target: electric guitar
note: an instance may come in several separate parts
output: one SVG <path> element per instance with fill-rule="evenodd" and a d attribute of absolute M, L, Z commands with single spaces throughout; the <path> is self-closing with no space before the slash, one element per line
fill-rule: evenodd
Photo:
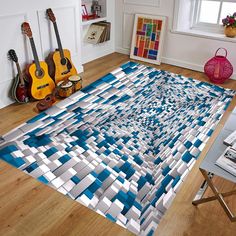
<path fill-rule="evenodd" d="M 48 72 L 48 67 L 45 61 L 39 61 L 39 60 L 36 48 L 29 23 L 25 22 L 22 25 L 22 32 L 29 38 L 33 54 L 34 60 L 34 62 L 29 66 L 28 71 L 28 72 L 30 76 L 30 82 L 29 91 L 33 99 L 39 100 L 43 99 L 48 95 L 52 93 L 55 88 L 55 84 L 53 80 L 49 75 Z"/>
<path fill-rule="evenodd" d="M 54 28 L 58 46 L 58 49 L 50 55 L 49 56 L 49 61 L 51 60 L 54 62 L 52 63 L 49 62 L 49 64 L 54 64 L 54 68 L 50 70 L 54 73 L 50 76 L 54 77 L 55 82 L 57 85 L 57 83 L 66 79 L 70 76 L 72 75 L 76 75 L 77 73 L 76 69 L 73 64 L 72 64 L 70 51 L 67 49 L 63 49 L 57 25 L 55 16 L 52 10 L 53 9 L 47 9 L 46 12 L 50 21 L 53 23 Z"/>
<path fill-rule="evenodd" d="M 14 79 L 13 84 L 11 90 L 12 98 L 13 98 L 19 103 L 27 103 L 29 100 L 27 88 L 22 71 L 21 70 L 15 50 L 12 49 L 8 51 L 8 53 L 9 59 L 15 62 L 18 73 Z"/>

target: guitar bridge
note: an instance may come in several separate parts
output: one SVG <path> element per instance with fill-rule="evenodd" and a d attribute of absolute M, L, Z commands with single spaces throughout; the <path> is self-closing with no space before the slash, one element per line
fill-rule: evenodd
<path fill-rule="evenodd" d="M 47 84 L 42 85 L 38 87 L 37 86 L 37 90 L 39 90 L 49 86 L 48 82 Z"/>
<path fill-rule="evenodd" d="M 65 75 L 69 73 L 71 71 L 69 70 L 62 72 L 62 75 Z"/>

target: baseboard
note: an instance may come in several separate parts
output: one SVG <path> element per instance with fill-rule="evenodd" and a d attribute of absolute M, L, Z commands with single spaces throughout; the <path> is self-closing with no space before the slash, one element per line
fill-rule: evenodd
<path fill-rule="evenodd" d="M 162 57 L 162 61 L 163 63 L 172 65 L 185 68 L 188 69 L 194 70 L 197 71 L 202 72 L 204 71 L 204 67 L 200 65 L 192 63 L 191 63 L 184 61 L 174 59 L 170 58 Z"/>
<path fill-rule="evenodd" d="M 195 71 L 204 72 L 204 67 L 203 65 L 199 65 L 197 64 L 191 63 L 184 61 L 174 59 L 163 57 L 162 60 L 162 62 L 168 64 L 176 66 L 181 67 L 188 69 L 194 70 Z M 236 80 L 236 73 L 234 73 L 231 77 L 231 79 Z"/>
<path fill-rule="evenodd" d="M 82 65 L 77 68 L 78 73 L 80 73 L 84 72 L 84 67 Z"/>
<path fill-rule="evenodd" d="M 85 58 L 84 56 L 82 63 L 85 64 L 92 61 L 97 59 L 99 58 L 115 52 L 114 48 L 109 48 L 108 50 L 100 51 L 98 49 L 97 53 L 95 50 L 93 54 L 89 55 L 88 54 Z"/>
<path fill-rule="evenodd" d="M 126 49 L 118 47 L 118 49 L 117 47 L 115 51 L 122 54 L 129 55 L 130 55 L 130 50 L 128 49 Z"/>
<path fill-rule="evenodd" d="M 193 70 L 201 72 L 204 72 L 204 66 L 202 65 L 200 65 L 179 60 L 170 58 L 162 57 L 162 62 L 168 64 Z M 128 55 L 130 54 L 130 50 L 128 49 L 120 48 L 116 48 L 116 52 L 117 52 Z M 236 73 L 234 73 L 231 77 L 231 79 L 236 80 Z"/>

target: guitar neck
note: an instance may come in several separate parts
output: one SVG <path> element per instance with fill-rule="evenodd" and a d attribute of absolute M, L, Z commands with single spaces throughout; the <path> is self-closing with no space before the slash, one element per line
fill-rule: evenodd
<path fill-rule="evenodd" d="M 36 48 L 33 37 L 32 38 L 31 36 L 30 41 L 31 46 L 34 59 L 34 62 L 36 66 L 36 68 L 38 72 L 41 71 L 40 63 L 39 60 Z"/>
<path fill-rule="evenodd" d="M 64 57 L 64 54 L 61 41 L 59 34 L 58 27 L 57 28 L 57 23 L 55 22 L 53 22 L 53 24 L 55 32 L 58 45 L 58 47 L 60 54 L 61 59 L 65 58 Z"/>
<path fill-rule="evenodd" d="M 18 73 L 20 79 L 20 83 L 23 85 L 25 85 L 25 84 L 22 72 L 20 66 L 18 62 L 16 62 L 16 65 Z"/>

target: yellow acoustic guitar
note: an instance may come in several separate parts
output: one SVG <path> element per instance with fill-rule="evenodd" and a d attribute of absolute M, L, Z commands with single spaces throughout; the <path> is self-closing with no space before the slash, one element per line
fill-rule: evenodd
<path fill-rule="evenodd" d="M 32 33 L 29 23 L 25 22 L 22 25 L 22 32 L 29 38 L 33 54 L 34 59 L 34 63 L 31 64 L 28 69 L 28 73 L 30 77 L 30 82 L 29 91 L 33 99 L 39 100 L 43 99 L 48 95 L 52 93 L 55 88 L 55 84 L 51 77 L 49 76 L 48 72 L 48 68 L 47 64 L 43 61 L 39 61 L 39 60 Z"/>
<path fill-rule="evenodd" d="M 66 79 L 72 75 L 76 75 L 77 73 L 76 69 L 73 64 L 72 64 L 70 51 L 66 49 L 63 49 L 62 46 L 56 21 L 56 19 L 52 9 L 47 9 L 47 13 L 48 17 L 53 24 L 57 41 L 58 45 L 58 49 L 56 51 L 49 55 L 48 60 L 49 58 L 49 64 L 53 67 L 51 70 L 51 76 L 54 77 L 55 82 L 57 85 L 57 83 Z M 50 60 L 52 61 L 54 62 L 50 62 Z"/>

